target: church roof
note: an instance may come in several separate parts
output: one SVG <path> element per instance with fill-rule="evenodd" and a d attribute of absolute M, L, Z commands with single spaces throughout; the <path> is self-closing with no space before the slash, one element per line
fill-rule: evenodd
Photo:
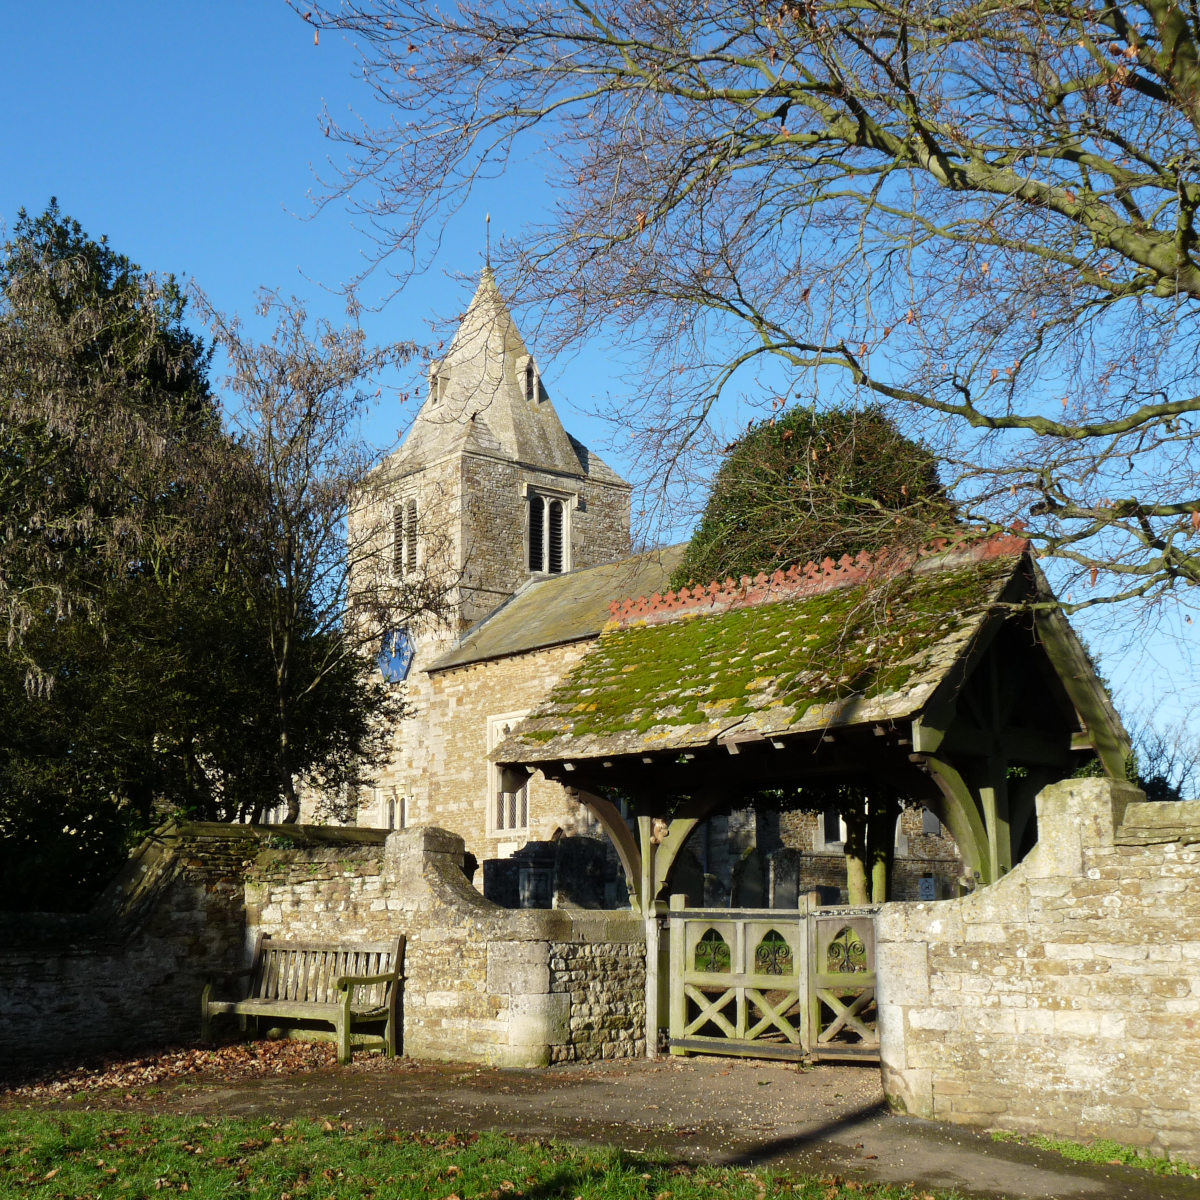
<path fill-rule="evenodd" d="M 529 765 L 693 749 L 914 717 L 952 680 L 984 629 L 1012 614 L 1010 606 L 1046 589 L 1020 538 L 1000 537 L 945 549 L 903 567 L 862 556 L 791 571 L 615 605 L 613 621 L 584 659 L 491 755 L 495 761 Z M 1062 674 L 1078 708 L 1118 731 L 1120 724 L 1090 667 L 1063 620 L 1045 629 L 1072 662 Z"/>
<path fill-rule="evenodd" d="M 611 604 L 627 596 L 665 591 L 673 571 L 681 560 L 686 547 L 679 545 L 646 552 L 607 564 L 531 581 L 490 615 L 463 634 L 454 647 L 427 668 L 434 671 L 598 636 L 611 617 Z"/>
<path fill-rule="evenodd" d="M 566 432 L 539 379 L 532 400 L 526 397 L 525 365 L 532 359 L 488 266 L 483 272 L 474 296 L 445 356 L 431 367 L 431 390 L 393 464 L 401 473 L 409 462 L 426 465 L 452 453 L 471 452 L 515 461 L 531 467 L 575 477 L 585 476 L 628 487 L 620 476 Z"/>

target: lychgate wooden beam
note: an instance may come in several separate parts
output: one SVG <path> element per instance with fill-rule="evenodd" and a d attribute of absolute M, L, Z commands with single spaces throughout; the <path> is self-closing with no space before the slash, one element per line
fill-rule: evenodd
<path fill-rule="evenodd" d="M 568 793 L 592 813 L 614 845 L 625 876 L 631 905 L 640 911 L 640 893 L 642 870 L 642 856 L 638 843 L 616 805 L 604 798 L 580 788 L 570 787 Z"/>
<path fill-rule="evenodd" d="M 637 819 L 640 855 L 640 871 L 637 896 L 637 909 L 646 917 L 653 916 L 655 865 L 657 846 L 654 827 L 654 818 L 649 815 L 639 815 Z"/>
<path fill-rule="evenodd" d="M 993 882 L 1012 869 L 1013 860 L 1006 759 L 993 755 L 986 761 L 981 772 L 978 790 L 987 835 L 988 855 L 988 882 Z"/>
<path fill-rule="evenodd" d="M 1125 779 L 1131 743 L 1105 689 L 1098 679 L 1083 647 L 1071 629 L 1060 609 L 1039 610 L 1036 618 L 1037 628 L 1044 649 L 1071 701 L 1086 726 L 1089 741 L 1111 779 Z M 1048 585 L 1042 580 L 1046 593 L 1050 595 Z"/>
<path fill-rule="evenodd" d="M 953 835 L 969 868 L 978 873 L 984 883 L 992 882 L 988 833 L 976 799 L 964 778 L 951 764 L 932 754 L 920 756 L 929 769 L 944 798 L 943 820 Z"/>
<path fill-rule="evenodd" d="M 695 801 L 686 814 L 674 817 L 668 822 L 666 835 L 657 847 L 654 879 L 655 897 L 664 887 L 680 853 L 695 830 L 700 824 L 726 805 L 726 796 L 718 791 L 711 791 L 708 795 Z"/>

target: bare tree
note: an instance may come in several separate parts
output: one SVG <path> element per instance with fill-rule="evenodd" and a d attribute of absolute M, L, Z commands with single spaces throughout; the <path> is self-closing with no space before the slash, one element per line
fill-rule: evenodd
<path fill-rule="evenodd" d="M 1134 746 L 1134 760 L 1138 784 L 1151 801 L 1194 799 L 1200 796 L 1200 739 L 1187 721 L 1180 719 L 1165 724 L 1154 711 L 1144 708 L 1126 719 Z"/>
<path fill-rule="evenodd" d="M 379 679 L 374 665 L 385 631 L 443 614 L 453 580 L 437 574 L 436 530 L 423 530 L 428 570 L 396 572 L 387 479 L 375 467 L 378 451 L 361 437 L 361 419 L 369 397 L 363 386 L 384 371 L 412 358 L 413 346 L 370 347 L 356 324 L 339 330 L 323 320 L 311 324 L 301 303 L 264 291 L 259 314 L 275 321 L 269 341 L 255 342 L 236 318 L 222 316 L 199 296 L 217 343 L 229 358 L 228 386 L 241 403 L 232 414 L 244 452 L 243 469 L 227 490 L 249 534 L 236 547 L 231 586 L 243 588 L 249 616 L 268 643 L 276 706 L 270 717 L 274 787 L 287 806 L 286 821 L 299 819 L 298 776 L 328 801 L 354 792 L 389 750 L 393 722 L 405 712 L 404 696 Z M 271 808 L 273 796 L 264 796 L 261 807 Z"/>
<path fill-rule="evenodd" d="M 522 299 L 540 304 L 560 344 L 605 332 L 641 350 L 639 398 L 621 407 L 621 429 L 638 440 L 644 479 L 687 480 L 689 451 L 703 446 L 718 396 L 749 382 L 775 396 L 878 400 L 946 456 L 966 517 L 1002 525 L 1021 517 L 1038 547 L 1074 573 L 1076 604 L 1158 597 L 1200 580 L 1200 464 L 1194 435 L 1200 399 L 1196 206 L 1200 205 L 1200 12 L 1194 3 L 1029 0 L 941 3 L 877 0 L 723 0 L 701 5 L 668 0 L 468 0 L 438 7 L 419 0 L 348 0 L 337 5 L 296 6 L 312 24 L 353 36 L 379 120 L 324 121 L 348 157 L 330 192 L 351 195 L 402 272 L 422 265 L 413 255 L 478 181 L 504 174 L 506 187 L 546 191 L 545 219 L 504 250 L 503 270 Z"/>

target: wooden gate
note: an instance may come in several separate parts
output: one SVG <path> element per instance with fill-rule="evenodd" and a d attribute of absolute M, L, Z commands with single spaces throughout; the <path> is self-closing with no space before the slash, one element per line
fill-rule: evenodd
<path fill-rule="evenodd" d="M 875 970 L 874 907 L 818 906 L 809 898 L 799 910 L 684 909 L 682 896 L 674 896 L 669 915 L 669 1045 L 672 1053 L 715 1053 L 748 1057 L 878 1060 L 879 1045 L 875 1017 Z"/>

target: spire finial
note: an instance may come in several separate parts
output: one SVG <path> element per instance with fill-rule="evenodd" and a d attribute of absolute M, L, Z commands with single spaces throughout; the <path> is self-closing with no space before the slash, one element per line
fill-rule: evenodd
<path fill-rule="evenodd" d="M 490 212 L 485 214 L 485 264 L 489 269 L 491 265 L 490 258 Z"/>

